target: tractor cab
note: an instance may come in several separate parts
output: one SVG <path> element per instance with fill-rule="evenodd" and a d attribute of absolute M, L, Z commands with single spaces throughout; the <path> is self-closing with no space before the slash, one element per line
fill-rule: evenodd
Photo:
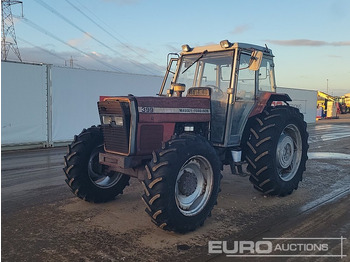
<path fill-rule="evenodd" d="M 248 44 L 238 43 L 234 43 L 224 40 L 218 45 L 191 48 L 189 45 L 183 45 L 180 57 L 171 59 L 168 66 L 159 94 L 159 96 L 177 97 L 188 96 L 208 97 L 211 101 L 211 125 L 210 140 L 217 145 L 225 147 L 239 145 L 244 126 L 254 106 L 258 101 L 257 97 L 261 97 L 261 92 L 275 92 L 275 87 L 274 68 L 272 51 L 270 49 Z"/>

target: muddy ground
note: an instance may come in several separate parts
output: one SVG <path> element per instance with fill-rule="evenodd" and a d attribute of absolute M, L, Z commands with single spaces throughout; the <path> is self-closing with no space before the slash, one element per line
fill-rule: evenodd
<path fill-rule="evenodd" d="M 156 227 L 144 211 L 144 205 L 141 200 L 142 186 L 137 180 L 132 179 L 131 183 L 115 201 L 102 204 L 93 204 L 85 202 L 75 197 L 64 183 L 63 164 L 62 158 L 66 150 L 62 148 L 8 152 L 2 153 L 1 234 L 1 253 L 2 261 L 209 261 L 240 261 L 244 258 L 228 258 L 224 255 L 208 255 L 208 240 L 259 240 L 265 237 L 319 237 L 348 238 L 341 244 L 335 243 L 329 253 L 348 257 L 329 257 L 311 258 L 317 261 L 350 261 L 350 214 L 349 210 L 350 180 L 350 114 L 346 119 L 336 120 L 321 120 L 315 125 L 309 125 L 311 156 L 307 163 L 307 169 L 298 190 L 288 197 L 267 197 L 254 190 L 247 178 L 231 175 L 229 168 L 225 168 L 221 185 L 222 191 L 219 195 L 218 204 L 214 209 L 211 217 L 206 220 L 204 226 L 191 233 L 179 234 L 164 231 Z M 276 261 L 299 261 L 306 258 L 280 258 Z M 258 258 L 248 258 L 252 261 L 274 261 L 270 259 Z"/>

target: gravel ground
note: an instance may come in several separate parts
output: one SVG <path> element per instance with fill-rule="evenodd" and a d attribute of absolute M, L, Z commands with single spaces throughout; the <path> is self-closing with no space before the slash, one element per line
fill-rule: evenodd
<path fill-rule="evenodd" d="M 244 240 L 261 238 L 274 232 L 276 237 L 294 233 L 293 237 L 328 237 L 333 234 L 337 237 L 343 236 L 347 238 L 343 248 L 349 259 L 350 255 L 349 237 L 350 225 L 350 216 L 344 203 L 348 203 L 350 190 L 350 160 L 346 158 L 350 151 L 350 115 L 344 120 L 321 120 L 317 124 L 309 126 L 310 138 L 310 152 L 316 153 L 308 160 L 306 172 L 298 190 L 288 197 L 267 197 L 254 190 L 247 178 L 238 177 L 231 174 L 229 168 L 225 168 L 221 184 L 222 190 L 218 198 L 218 204 L 203 226 L 194 232 L 183 234 L 177 234 L 161 230 L 154 225 L 144 211 L 144 206 L 141 200 L 142 186 L 137 180 L 132 179 L 129 187 L 114 201 L 102 204 L 90 204 L 75 197 L 64 183 L 63 164 L 62 158 L 66 150 L 61 148 L 8 152 L 2 154 L 2 180 L 1 247 L 2 261 L 193 261 L 220 261 L 228 258 L 221 256 L 208 255 L 208 240 Z M 339 246 L 334 246 L 334 252 L 338 250 Z M 339 214 L 336 218 L 331 215 Z"/>

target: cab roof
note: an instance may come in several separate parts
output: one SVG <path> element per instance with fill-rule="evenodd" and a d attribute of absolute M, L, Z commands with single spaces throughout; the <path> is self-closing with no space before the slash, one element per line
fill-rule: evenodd
<path fill-rule="evenodd" d="M 247 43 L 242 43 L 238 42 L 232 43 L 227 40 L 224 40 L 219 43 L 221 44 L 216 44 L 204 46 L 193 47 L 193 48 L 188 45 L 183 45 L 181 55 L 188 54 L 192 54 L 201 53 L 205 51 L 206 50 L 209 52 L 219 51 L 230 50 L 242 49 L 244 50 L 251 51 L 255 50 L 257 51 L 261 51 L 265 54 L 267 54 L 273 56 L 272 51 L 272 50 L 266 47 L 264 47 Z"/>

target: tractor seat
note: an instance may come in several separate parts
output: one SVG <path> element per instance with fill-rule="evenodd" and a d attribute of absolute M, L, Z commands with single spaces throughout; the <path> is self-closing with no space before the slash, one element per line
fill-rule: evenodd
<path fill-rule="evenodd" d="M 188 89 L 186 97 L 202 97 L 209 98 L 211 97 L 211 93 L 212 91 L 210 87 L 192 87 Z"/>

